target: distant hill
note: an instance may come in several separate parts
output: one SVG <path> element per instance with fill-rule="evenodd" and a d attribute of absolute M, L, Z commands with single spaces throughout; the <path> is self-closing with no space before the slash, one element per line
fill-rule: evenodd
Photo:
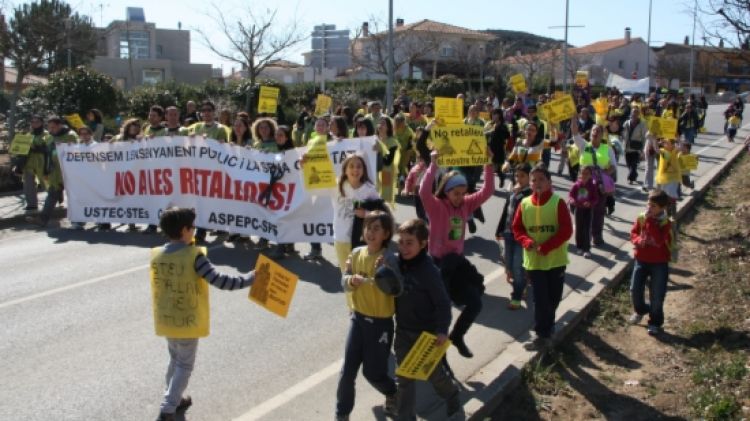
<path fill-rule="evenodd" d="M 488 54 L 505 57 L 516 54 L 518 50 L 523 54 L 537 53 L 542 51 L 546 51 L 552 48 L 560 48 L 563 41 L 537 35 L 521 31 L 504 30 L 496 29 L 489 29 L 481 31 L 495 36 L 497 38 L 490 42 L 488 47 L 489 49 Z"/>

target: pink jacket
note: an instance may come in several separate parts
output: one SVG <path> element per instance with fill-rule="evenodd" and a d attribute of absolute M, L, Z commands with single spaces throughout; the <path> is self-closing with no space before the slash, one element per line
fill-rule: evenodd
<path fill-rule="evenodd" d="M 494 177 L 492 165 L 484 165 L 484 183 L 481 190 L 466 196 L 460 207 L 455 207 L 446 199 L 439 199 L 433 193 L 432 188 L 438 167 L 435 163 L 431 163 L 420 184 L 419 194 L 430 222 L 430 233 L 428 241 L 428 248 L 430 255 L 436 258 L 441 258 L 450 253 L 463 254 L 466 222 L 473 211 L 490 198 L 494 192 Z"/>
<path fill-rule="evenodd" d="M 405 183 L 405 190 L 410 193 L 416 193 L 417 191 L 419 178 L 423 175 L 425 169 L 425 165 L 422 160 L 418 160 L 418 161 L 410 170 L 406 178 Z"/>

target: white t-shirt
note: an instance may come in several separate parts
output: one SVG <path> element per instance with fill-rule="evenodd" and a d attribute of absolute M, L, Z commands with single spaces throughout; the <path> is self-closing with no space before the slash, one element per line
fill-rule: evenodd
<path fill-rule="evenodd" d="M 369 199 L 379 199 L 380 197 L 376 188 L 372 183 L 365 183 L 355 190 L 347 181 L 343 183 L 344 197 L 339 194 L 333 198 L 334 214 L 333 227 L 334 225 L 334 241 L 351 243 L 352 228 L 355 215 L 353 201 L 363 201 Z"/>

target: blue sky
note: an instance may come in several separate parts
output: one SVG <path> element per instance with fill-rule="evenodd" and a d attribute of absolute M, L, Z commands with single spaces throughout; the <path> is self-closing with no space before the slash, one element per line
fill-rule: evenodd
<path fill-rule="evenodd" d="M 549 26 L 562 26 L 565 20 L 565 0 L 559 0 L 482 0 L 464 1 L 394 0 L 394 18 L 402 18 L 408 23 L 426 18 L 474 29 L 500 29 L 519 30 L 559 39 L 563 39 L 563 28 L 550 30 Z M 315 24 L 336 24 L 339 29 L 355 29 L 373 16 L 383 22 L 387 19 L 388 0 L 280 0 L 240 1 L 224 0 L 215 2 L 230 16 L 242 16 L 249 6 L 255 10 L 278 9 L 279 27 L 282 31 L 295 17 L 307 35 Z M 649 0 L 570 0 L 569 25 L 584 25 L 586 28 L 570 28 L 568 41 L 577 47 L 600 40 L 622 38 L 626 27 L 631 26 L 633 37 L 647 38 Z M 106 25 L 113 20 L 124 20 L 126 7 L 144 7 L 146 20 L 164 28 L 176 28 L 181 21 L 183 29 L 201 28 L 213 30 L 212 21 L 205 16 L 212 8 L 209 0 L 164 0 L 160 1 L 120 0 L 73 0 L 69 3 L 80 13 L 90 15 L 97 26 L 102 22 Z M 685 36 L 692 33 L 692 0 L 653 0 L 651 41 L 656 46 L 669 42 L 683 42 Z M 221 60 L 199 42 L 199 36 L 193 33 L 192 38 L 192 62 L 211 63 L 216 67 L 223 67 L 226 74 L 233 64 Z M 309 39 L 283 57 L 298 62 L 303 62 L 300 53 L 310 48 Z M 696 32 L 696 43 L 702 43 L 700 23 Z M 4 2 L 7 7 L 23 2 L 11 0 Z M 223 46 L 224 40 L 217 34 L 214 42 Z"/>

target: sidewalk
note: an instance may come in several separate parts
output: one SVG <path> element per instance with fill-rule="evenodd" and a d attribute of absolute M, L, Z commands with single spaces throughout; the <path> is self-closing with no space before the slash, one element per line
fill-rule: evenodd
<path fill-rule="evenodd" d="M 0 195 L 0 228 L 7 228 L 19 223 L 24 223 L 26 216 L 38 215 L 38 212 L 25 212 L 26 202 L 22 191 L 16 192 L 11 192 Z M 58 218 L 66 217 L 66 207 L 58 205 L 53 212 L 53 217 Z M 40 211 L 46 197 L 46 192 L 42 192 L 38 194 L 38 201 Z"/>

